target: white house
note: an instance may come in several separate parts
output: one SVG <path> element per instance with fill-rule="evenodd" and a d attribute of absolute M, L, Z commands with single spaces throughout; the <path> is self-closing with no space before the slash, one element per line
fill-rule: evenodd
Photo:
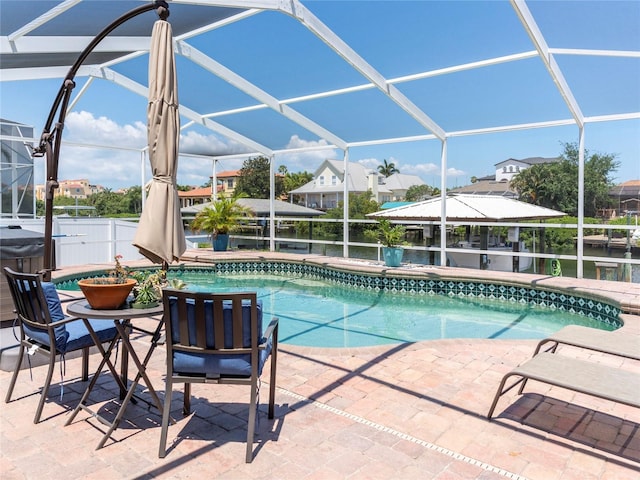
<path fill-rule="evenodd" d="M 314 179 L 303 186 L 289 192 L 293 201 L 310 208 L 316 208 L 324 210 L 337 207 L 339 202 L 343 200 L 345 179 L 344 170 L 344 162 L 339 160 L 325 160 L 314 173 Z M 421 185 L 425 183 L 416 175 L 395 174 L 386 178 L 380 175 L 377 171 L 368 169 L 361 164 L 349 162 L 348 167 L 349 174 L 347 181 L 348 193 L 363 193 L 371 190 L 373 199 L 380 203 L 404 199 L 407 189 L 414 185 Z"/>
<path fill-rule="evenodd" d="M 503 180 L 511 181 L 514 176 L 532 165 L 558 162 L 559 158 L 530 157 L 525 159 L 516 159 L 510 158 L 494 165 L 496 166 L 495 174 L 495 181 L 499 182 Z"/>
<path fill-rule="evenodd" d="M 510 158 L 495 164 L 495 175 L 478 178 L 475 182 L 465 186 L 452 189 L 449 192 L 467 194 L 500 196 L 512 198 L 518 198 L 518 194 L 511 186 L 510 182 L 516 175 L 533 165 L 559 162 L 559 158 L 530 157 L 525 159 L 516 159 Z"/>

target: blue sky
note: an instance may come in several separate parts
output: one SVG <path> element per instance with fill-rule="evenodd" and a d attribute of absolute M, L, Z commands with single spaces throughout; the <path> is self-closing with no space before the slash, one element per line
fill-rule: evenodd
<path fill-rule="evenodd" d="M 435 2 L 333 1 L 303 1 L 307 8 L 388 79 L 534 50 L 534 46 L 508 1 Z M 188 43 L 275 97 L 285 99 L 364 84 L 366 80 L 309 31 L 287 16 L 273 12 L 266 12 L 192 39 Z M 539 58 L 528 59 L 396 84 L 397 88 L 448 132 L 572 118 L 567 107 Z M 640 51 L 640 1 L 616 1 L 532 1 L 527 5 L 551 48 Z M 106 81 L 96 79 L 68 116 L 63 137 L 65 141 L 138 148 L 145 146 L 146 99 Z M 473 175 L 479 177 L 494 173 L 494 164 L 510 158 L 559 156 L 564 142 L 578 142 L 578 129 L 576 125 L 456 137 L 448 139 L 448 186 L 465 186 Z M 290 105 L 294 109 L 349 142 L 427 134 L 426 130 L 376 89 L 368 90 Z M 557 61 L 585 117 L 640 112 L 640 58 L 556 55 Z M 59 179 L 89 178 L 91 182 L 114 189 L 141 183 L 139 151 L 64 147 L 60 165 Z M 436 140 L 421 141 L 350 148 L 349 159 L 374 168 L 385 159 L 394 162 L 402 173 L 419 175 L 427 184 L 439 186 L 441 143 Z M 201 113 L 223 111 L 256 104 L 256 100 L 177 56 L 180 103 Z M 640 178 L 640 119 L 592 123 L 585 128 L 586 148 L 591 152 L 616 154 L 621 167 L 614 175 L 617 182 Z M 218 117 L 214 119 L 275 150 L 323 144 L 322 139 L 268 109 Z M 34 136 L 39 135 L 61 80 L 0 82 L 0 117 L 34 126 Z M 189 152 L 241 152 L 239 144 L 202 127 L 192 127 L 182 131 L 181 150 Z M 314 171 L 325 158 L 342 159 L 342 150 L 329 149 L 276 156 L 276 165 L 285 164 L 290 171 Z M 178 175 L 179 184 L 202 185 L 212 173 L 212 158 L 181 157 Z M 112 68 L 146 86 L 148 57 L 144 56 Z M 217 171 L 240 168 L 243 159 L 220 159 Z M 42 181 L 44 168 L 38 159 L 36 181 Z M 171 19 L 187 12 L 174 4 Z M 87 79 L 78 77 L 78 92 Z"/>

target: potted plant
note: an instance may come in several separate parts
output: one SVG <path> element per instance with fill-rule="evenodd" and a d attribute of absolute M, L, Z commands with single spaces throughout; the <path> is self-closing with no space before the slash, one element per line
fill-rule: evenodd
<path fill-rule="evenodd" d="M 407 229 L 401 225 L 393 225 L 388 219 L 379 219 L 376 227 L 365 232 L 366 236 L 375 240 L 383 244 L 383 255 L 386 266 L 395 267 L 400 266 L 403 256 L 403 252 L 404 236 Z"/>
<path fill-rule="evenodd" d="M 238 228 L 240 219 L 252 215 L 251 211 L 237 202 L 241 195 L 236 195 L 232 197 L 221 197 L 209 206 L 198 212 L 191 224 L 191 228 L 197 232 L 204 231 L 211 235 L 214 251 L 226 251 L 228 247 L 229 233 Z"/>
<path fill-rule="evenodd" d="M 98 277 L 80 280 L 78 284 L 90 306 L 95 309 L 116 309 L 122 306 L 136 283 L 135 279 L 129 277 L 129 272 L 127 268 L 122 266 L 120 262 L 122 255 L 115 255 L 115 268 L 110 271 L 107 277 Z"/>
<path fill-rule="evenodd" d="M 146 271 L 135 271 L 130 274 L 137 282 L 133 289 L 134 300 L 130 303 L 132 308 L 138 308 L 142 309 L 155 307 L 159 304 L 162 297 L 162 288 L 166 286 L 176 289 L 180 289 L 184 288 L 186 284 L 182 280 L 176 279 L 167 280 L 165 269 L 152 272 Z"/>

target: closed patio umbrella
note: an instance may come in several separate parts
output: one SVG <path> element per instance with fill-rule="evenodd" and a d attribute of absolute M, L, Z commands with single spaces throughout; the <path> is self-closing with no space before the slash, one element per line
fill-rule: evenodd
<path fill-rule="evenodd" d="M 150 50 L 149 69 L 148 136 L 149 156 L 153 177 L 148 186 L 149 192 L 133 242 L 142 254 L 155 263 L 168 264 L 178 260 L 187 247 L 181 217 L 179 198 L 176 187 L 176 175 L 178 163 L 179 123 L 177 81 L 171 25 L 164 19 L 156 21 L 153 30 Z"/>

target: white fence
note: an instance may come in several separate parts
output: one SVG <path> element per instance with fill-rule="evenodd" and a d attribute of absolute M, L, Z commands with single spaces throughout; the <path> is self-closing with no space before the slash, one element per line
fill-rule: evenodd
<path fill-rule="evenodd" d="M 53 221 L 53 234 L 55 242 L 56 267 L 66 267 L 76 265 L 99 263 L 112 263 L 115 255 L 122 255 L 125 260 L 134 260 L 143 258 L 132 244 L 137 226 L 137 221 L 105 218 L 82 218 L 56 216 Z M 18 225 L 27 230 L 44 233 L 44 219 L 1 219 L 2 226 Z"/>

